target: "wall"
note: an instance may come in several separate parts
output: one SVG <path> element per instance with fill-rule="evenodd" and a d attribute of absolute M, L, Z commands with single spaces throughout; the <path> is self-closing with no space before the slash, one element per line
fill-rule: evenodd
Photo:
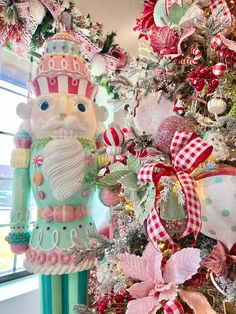
<path fill-rule="evenodd" d="M 39 303 L 38 290 L 34 290 L 34 291 L 23 294 L 16 297 L 10 298 L 6 300 L 0 302 L 0 313 L 3 314 L 39 314 L 40 312 L 39 307 Z"/>

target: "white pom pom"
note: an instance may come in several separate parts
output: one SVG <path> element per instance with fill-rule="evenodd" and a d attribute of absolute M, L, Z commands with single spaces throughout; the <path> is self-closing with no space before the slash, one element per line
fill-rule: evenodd
<path fill-rule="evenodd" d="M 103 74 L 106 70 L 106 63 L 105 59 L 102 55 L 98 54 L 96 54 L 91 61 L 91 74 L 94 76 L 99 76 Z"/>

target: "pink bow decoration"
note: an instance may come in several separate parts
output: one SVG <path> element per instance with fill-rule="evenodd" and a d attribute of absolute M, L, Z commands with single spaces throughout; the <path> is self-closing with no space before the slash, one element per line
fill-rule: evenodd
<path fill-rule="evenodd" d="M 183 50 L 182 52 L 182 47 L 185 40 L 190 37 L 194 34 L 196 30 L 194 27 L 184 30 L 180 37 L 171 29 L 167 26 L 160 27 L 153 25 L 150 29 L 150 36 L 151 44 L 153 51 L 158 53 L 161 58 L 165 57 L 171 60 L 179 58 L 178 63 L 181 60 L 185 60 Z M 201 52 L 195 48 L 191 48 L 191 52 L 197 54 L 194 59 L 197 64 L 201 56 Z M 197 62 L 196 61 L 197 58 Z"/>
<path fill-rule="evenodd" d="M 233 248 L 229 251 L 222 243 L 218 241 L 216 245 L 214 246 L 212 251 L 210 255 L 202 262 L 202 265 L 208 268 L 214 272 L 216 276 L 223 276 L 227 277 L 229 272 L 230 266 L 236 263 L 236 256 L 233 251 Z"/>
<path fill-rule="evenodd" d="M 212 146 L 198 138 L 194 133 L 186 132 L 180 132 L 176 131 L 171 143 L 171 151 L 172 165 L 170 166 L 163 163 L 153 163 L 144 165 L 140 170 L 138 174 L 138 180 L 141 182 L 152 182 L 157 186 L 159 181 L 162 176 L 176 176 L 184 192 L 186 201 L 186 210 L 188 218 L 185 229 L 180 237 L 181 238 L 193 233 L 195 238 L 196 239 L 201 227 L 201 215 L 200 217 L 201 209 L 199 199 L 195 189 L 195 182 L 190 173 L 202 162 L 207 158 L 208 158 L 212 151 Z M 173 241 L 170 235 L 163 225 L 160 218 L 159 211 L 156 204 L 159 194 L 158 188 L 157 187 L 155 200 L 147 221 L 147 233 L 154 246 L 157 247 L 156 240 L 167 241 L 173 244 Z"/>
<path fill-rule="evenodd" d="M 53 209 L 52 209 L 49 207 L 45 207 L 43 211 L 42 216 L 43 218 L 46 223 L 52 220 L 53 220 L 54 216 L 54 214 Z"/>

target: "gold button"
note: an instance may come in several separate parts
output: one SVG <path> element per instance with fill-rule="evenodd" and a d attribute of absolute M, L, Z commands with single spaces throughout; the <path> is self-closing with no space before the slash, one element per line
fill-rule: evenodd
<path fill-rule="evenodd" d="M 33 182 L 36 186 L 40 186 L 42 184 L 43 180 L 43 176 L 41 172 L 36 172 L 33 177 Z"/>

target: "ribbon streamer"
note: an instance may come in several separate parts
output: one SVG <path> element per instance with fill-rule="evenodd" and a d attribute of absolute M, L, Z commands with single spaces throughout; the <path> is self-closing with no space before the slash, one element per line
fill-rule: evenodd
<path fill-rule="evenodd" d="M 195 188 L 195 181 L 190 174 L 197 166 L 207 158 L 208 158 L 212 151 L 212 146 L 198 138 L 195 134 L 188 132 L 180 132 L 176 131 L 171 143 L 171 150 L 172 164 L 171 166 L 161 163 L 145 164 L 140 170 L 138 174 L 138 180 L 141 182 L 153 182 L 156 187 L 156 195 L 155 200 L 147 221 L 147 233 L 154 246 L 157 247 L 157 240 L 173 243 L 173 240 L 168 232 L 163 225 L 159 214 L 159 210 L 157 207 L 157 201 L 159 194 L 157 186 L 159 181 L 162 176 L 176 176 L 185 194 L 186 202 L 186 212 L 188 217 L 185 229 L 179 238 L 181 238 L 193 233 L 195 238 L 196 239 L 201 227 L 200 203 Z"/>
<path fill-rule="evenodd" d="M 82 53 L 84 57 L 90 61 L 92 60 L 95 55 L 100 53 L 101 49 L 101 48 L 98 47 L 93 43 L 85 36 L 81 33 L 77 32 L 74 32 L 75 35 L 78 40 L 82 42 Z M 116 70 L 119 60 L 108 54 L 100 54 L 104 57 L 106 64 L 106 66 L 107 70 L 114 71 Z"/>
<path fill-rule="evenodd" d="M 61 16 L 61 12 L 60 7 L 56 1 L 57 0 L 41 0 L 41 1 L 44 5 L 49 11 L 52 15 L 53 17 L 56 21 L 59 20 L 60 16 Z"/>

